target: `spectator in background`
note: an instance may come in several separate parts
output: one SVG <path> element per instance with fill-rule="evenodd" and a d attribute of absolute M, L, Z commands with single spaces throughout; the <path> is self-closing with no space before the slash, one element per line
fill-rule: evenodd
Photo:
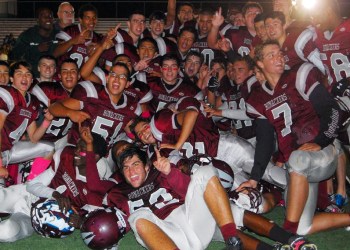
<path fill-rule="evenodd" d="M 9 64 L 5 61 L 0 61 L 0 85 L 8 85 L 9 83 Z"/>
<path fill-rule="evenodd" d="M 32 65 L 35 77 L 39 77 L 38 67 L 38 63 L 41 56 L 47 54 L 52 54 L 55 49 L 57 45 L 57 40 L 56 42 L 55 37 L 58 31 L 54 29 L 54 25 L 53 12 L 48 8 L 44 7 L 37 10 L 37 18 L 38 24 L 26 30 L 20 34 L 12 51 L 11 59 L 16 60 L 26 60 Z"/>
<path fill-rule="evenodd" d="M 69 2 L 63 2 L 59 5 L 57 13 L 58 20 L 55 23 L 55 29 L 59 30 L 63 30 L 64 28 L 74 24 L 74 17 L 75 13 L 74 8 Z"/>

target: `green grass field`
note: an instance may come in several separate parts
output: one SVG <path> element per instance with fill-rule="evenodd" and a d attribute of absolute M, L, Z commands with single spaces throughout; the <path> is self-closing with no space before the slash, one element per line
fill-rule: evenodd
<path fill-rule="evenodd" d="M 35 234 L 28 238 L 12 243 L 0 243 L 0 250 L 39 250 L 45 249 L 56 250 L 88 249 L 81 240 L 79 230 L 75 230 L 74 234 L 64 239 L 47 239 Z M 331 231 L 317 234 L 308 237 L 311 240 L 317 244 L 319 250 L 345 250 L 350 249 L 350 232 L 348 232 L 344 229 L 339 229 Z M 143 249 L 136 241 L 132 233 L 130 232 L 120 242 L 119 250 L 136 250 Z M 266 215 L 267 217 L 281 225 L 284 215 L 284 208 L 278 207 L 272 212 Z M 212 250 L 217 249 L 224 249 L 224 244 L 219 242 L 212 242 L 208 249 Z M 347 211 L 349 211 L 350 205 L 347 206 Z"/>

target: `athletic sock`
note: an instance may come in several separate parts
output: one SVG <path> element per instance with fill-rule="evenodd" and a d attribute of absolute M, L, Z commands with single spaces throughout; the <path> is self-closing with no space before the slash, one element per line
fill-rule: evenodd
<path fill-rule="evenodd" d="M 39 157 L 41 158 L 35 158 L 31 167 L 31 169 L 30 173 L 27 178 L 27 180 L 31 180 L 47 169 L 51 162 L 51 160 L 48 160 L 44 158 Z"/>
<path fill-rule="evenodd" d="M 292 222 L 286 219 L 285 219 L 283 227 L 286 231 L 296 234 L 299 223 L 299 221 L 297 222 Z"/>
<path fill-rule="evenodd" d="M 225 241 L 226 241 L 231 237 L 235 237 L 237 235 L 237 231 L 236 227 L 234 223 L 230 223 L 226 224 L 220 227 L 220 230 L 223 236 L 224 240 Z"/>
<path fill-rule="evenodd" d="M 288 241 L 293 235 L 293 234 L 285 230 L 277 225 L 274 225 L 271 229 L 269 233 L 269 238 L 275 241 L 276 241 L 286 244 L 284 243 L 288 243 Z"/>

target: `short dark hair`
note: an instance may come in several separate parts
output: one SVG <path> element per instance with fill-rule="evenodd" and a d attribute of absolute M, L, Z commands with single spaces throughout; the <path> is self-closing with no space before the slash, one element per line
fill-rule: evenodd
<path fill-rule="evenodd" d="M 94 12 L 96 15 L 97 17 L 98 15 L 98 11 L 96 7 L 91 4 L 84 4 L 86 5 L 82 5 L 79 9 L 78 13 L 78 17 L 81 19 L 83 19 L 85 12 L 90 11 Z"/>
<path fill-rule="evenodd" d="M 143 12 L 139 10 L 136 10 L 134 11 L 129 15 L 128 20 L 129 22 L 131 20 L 133 15 L 140 15 L 145 16 Z"/>
<path fill-rule="evenodd" d="M 2 60 L 0 60 L 0 66 L 6 66 L 9 70 L 10 66 L 6 61 Z"/>
<path fill-rule="evenodd" d="M 116 153 L 119 147 L 121 147 L 125 145 L 131 145 L 129 146 L 133 145 L 133 144 L 125 140 L 120 140 L 116 142 L 115 142 L 112 147 L 111 152 L 112 159 L 115 164 L 118 165 L 117 161 L 118 155 L 116 155 Z"/>
<path fill-rule="evenodd" d="M 41 7 L 39 8 L 35 11 L 37 19 L 38 17 L 39 19 L 39 15 L 42 14 L 40 13 L 46 10 L 50 11 L 52 15 L 53 18 L 53 12 L 50 8 L 46 7 Z"/>
<path fill-rule="evenodd" d="M 13 63 L 10 66 L 10 77 L 13 77 L 14 75 L 15 70 L 19 69 L 20 67 L 21 66 L 22 66 L 29 70 L 33 76 L 33 72 L 31 64 L 26 61 L 18 61 Z"/>
<path fill-rule="evenodd" d="M 139 116 L 135 118 L 129 126 L 130 131 L 132 132 L 137 140 L 141 140 L 140 139 L 137 134 L 135 130 L 135 128 L 139 123 L 143 122 L 150 123 L 150 120 L 146 118 L 141 117 L 143 116 Z"/>
<path fill-rule="evenodd" d="M 280 11 L 272 11 L 270 12 L 266 14 L 265 13 L 265 17 L 264 21 L 265 21 L 269 18 L 274 19 L 279 19 L 281 22 L 283 26 L 286 22 L 286 19 L 284 13 Z"/>
<path fill-rule="evenodd" d="M 221 57 L 216 57 L 212 59 L 210 64 L 210 68 L 216 63 L 221 65 L 224 69 L 226 72 L 227 68 L 227 60 L 225 58 Z"/>
<path fill-rule="evenodd" d="M 157 53 L 159 53 L 159 50 L 156 40 L 151 37 L 145 37 L 141 39 L 138 43 L 137 48 L 139 49 L 142 43 L 145 42 L 149 42 L 153 44 Z"/>
<path fill-rule="evenodd" d="M 115 67 L 115 66 L 119 66 L 125 68 L 127 71 L 127 76 L 128 80 L 129 80 L 131 73 L 129 69 L 125 63 L 119 62 L 117 62 L 113 64 L 111 68 L 111 69 Z"/>
<path fill-rule="evenodd" d="M 70 63 L 75 65 L 78 70 L 79 70 L 79 68 L 76 60 L 75 60 L 71 58 L 66 58 L 66 59 L 62 61 L 61 66 L 64 64 L 65 63 Z M 60 71 L 61 69 L 61 68 L 60 66 Z"/>
<path fill-rule="evenodd" d="M 191 33 L 194 34 L 194 40 L 195 42 L 198 38 L 198 31 L 194 28 L 196 27 L 190 26 L 186 26 L 181 29 L 180 30 L 178 36 L 178 38 L 186 31 Z"/>
<path fill-rule="evenodd" d="M 123 173 L 123 167 L 124 161 L 131 158 L 136 155 L 141 161 L 144 165 L 150 165 L 150 163 L 146 152 L 142 150 L 137 146 L 133 146 L 135 145 L 129 147 L 117 157 L 117 165 L 121 173 Z"/>
<path fill-rule="evenodd" d="M 166 16 L 164 12 L 160 11 L 155 11 L 151 13 L 149 17 L 149 22 L 150 22 L 154 20 L 158 20 L 166 22 Z"/>
<path fill-rule="evenodd" d="M 179 13 L 181 8 L 185 6 L 188 6 L 192 8 L 193 11 L 194 9 L 194 7 L 192 3 L 188 2 L 182 2 L 184 3 L 180 3 L 177 8 L 177 15 Z"/>
<path fill-rule="evenodd" d="M 186 59 L 192 56 L 195 56 L 200 58 L 200 62 L 202 65 L 204 61 L 204 57 L 203 54 L 195 50 L 191 50 L 187 53 L 185 61 L 188 60 Z"/>
<path fill-rule="evenodd" d="M 234 64 L 236 62 L 245 62 L 247 65 L 249 70 L 254 70 L 255 63 L 252 58 L 248 55 L 244 56 L 239 56 L 235 57 L 232 61 L 228 62 Z"/>
<path fill-rule="evenodd" d="M 260 22 L 263 21 L 264 23 L 265 19 L 265 14 L 264 13 L 260 13 L 259 15 L 258 13 L 254 19 L 254 23 Z"/>
<path fill-rule="evenodd" d="M 166 53 L 166 54 L 162 56 L 161 61 L 161 66 L 163 66 L 164 61 L 169 60 L 173 60 L 178 64 L 176 65 L 180 66 L 180 61 L 178 57 L 175 53 Z"/>
<path fill-rule="evenodd" d="M 212 15 L 210 16 L 214 15 L 214 11 L 213 10 L 208 8 L 203 8 L 205 9 L 201 9 L 199 12 L 199 15 Z"/>
<path fill-rule="evenodd" d="M 105 139 L 99 134 L 92 132 L 93 142 L 93 149 L 95 154 L 99 155 L 100 158 L 105 157 L 107 154 L 107 144 Z"/>

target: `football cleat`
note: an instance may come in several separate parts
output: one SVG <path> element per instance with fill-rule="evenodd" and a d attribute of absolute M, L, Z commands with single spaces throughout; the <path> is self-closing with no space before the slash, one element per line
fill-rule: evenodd
<path fill-rule="evenodd" d="M 343 196 L 340 194 L 336 194 L 334 197 L 335 203 L 338 207 L 342 207 L 348 203 L 348 197 L 347 195 Z"/>
<path fill-rule="evenodd" d="M 241 238 L 235 237 L 230 237 L 229 239 L 225 241 L 226 246 L 226 250 L 239 250 L 243 249 L 243 245 L 240 239 Z"/>
<path fill-rule="evenodd" d="M 333 213 L 344 213 L 345 211 L 344 209 L 340 208 L 336 205 L 335 204 L 331 204 L 327 206 L 325 210 L 324 208 L 324 212 Z"/>
<path fill-rule="evenodd" d="M 272 249 L 275 250 L 292 250 L 292 248 L 288 245 L 284 245 L 281 243 L 277 242 L 273 244 Z"/>
<path fill-rule="evenodd" d="M 317 246 L 314 244 L 308 241 L 305 237 L 297 235 L 295 235 L 289 239 L 289 244 L 291 248 L 291 249 L 296 250 L 317 250 Z"/>

